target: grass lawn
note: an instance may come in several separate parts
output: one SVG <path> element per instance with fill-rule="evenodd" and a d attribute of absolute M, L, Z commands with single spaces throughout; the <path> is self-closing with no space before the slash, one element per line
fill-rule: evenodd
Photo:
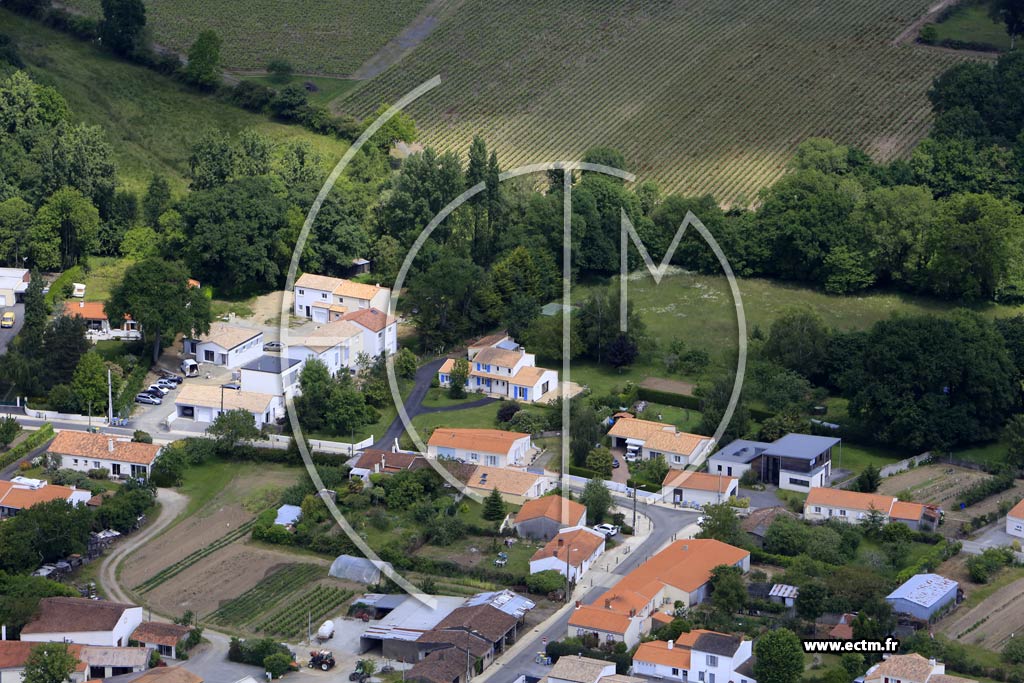
<path fill-rule="evenodd" d="M 496 401 L 486 405 L 452 412 L 432 413 L 423 414 L 412 419 L 413 425 L 417 430 L 424 441 L 428 439 L 430 432 L 439 427 L 464 428 L 497 428 L 497 412 L 501 403 Z M 407 434 L 402 437 L 402 447 L 413 447 L 411 438 Z"/>
<path fill-rule="evenodd" d="M 120 183 L 126 188 L 141 195 L 154 172 L 166 175 L 178 195 L 186 189 L 190 148 L 210 127 L 233 133 L 253 127 L 276 142 L 299 139 L 309 141 L 322 156 L 324 176 L 343 152 L 348 143 L 311 133 L 299 127 L 275 123 L 265 116 L 250 113 L 220 101 L 211 95 L 201 95 L 170 79 L 112 56 L 91 45 L 4 10 L 0 10 L 3 31 L 15 41 L 31 75 L 40 82 L 57 88 L 68 102 L 74 120 L 100 126 L 112 146 Z"/>
<path fill-rule="evenodd" d="M 637 417 L 644 419 L 672 424 L 682 431 L 692 432 L 698 427 L 702 420 L 702 414 L 695 410 L 654 403 L 648 403 L 647 409 Z"/>
<path fill-rule="evenodd" d="M 957 6 L 943 22 L 933 24 L 936 36 L 939 41 L 948 40 L 986 44 L 1002 51 L 1009 50 L 1010 40 L 1003 24 L 995 22 L 989 17 L 989 4 L 984 2 L 964 2 Z"/>
<path fill-rule="evenodd" d="M 957 458 L 983 464 L 997 465 L 1004 462 L 1009 445 L 1002 441 L 996 441 L 990 443 L 978 445 L 967 449 L 959 450 L 953 452 L 954 457 Z"/>
<path fill-rule="evenodd" d="M 86 286 L 85 299 L 89 301 L 100 301 L 105 302 L 110 296 L 112 289 L 122 282 L 125 270 L 134 262 L 132 259 L 94 256 L 89 258 L 89 271 L 86 276 L 84 282 Z"/>
<path fill-rule="evenodd" d="M 145 351 L 139 343 L 135 342 L 127 342 L 119 340 L 100 340 L 95 343 L 94 349 L 105 361 L 116 362 L 122 357 L 126 355 L 132 355 L 136 356 L 145 355 Z"/>
<path fill-rule="evenodd" d="M 240 318 L 247 318 L 252 316 L 254 311 L 252 307 L 255 300 L 255 296 L 249 299 L 237 301 L 228 301 L 215 299 L 211 301 L 211 314 L 214 319 L 226 317 L 231 313 Z"/>
<path fill-rule="evenodd" d="M 857 445 L 843 441 L 839 449 L 833 451 L 833 467 L 852 471 L 858 474 L 870 464 L 880 468 L 898 461 L 911 455 L 878 447 Z"/>
<path fill-rule="evenodd" d="M 476 400 L 480 397 L 474 394 L 468 394 L 464 399 L 454 399 L 449 397 L 447 388 L 430 388 L 423 400 L 422 405 L 429 407 L 444 407 L 456 405 L 462 405 Z"/>
<path fill-rule="evenodd" d="M 179 520 L 195 515 L 199 511 L 209 502 L 236 476 L 245 471 L 265 468 L 266 464 L 257 465 L 250 463 L 229 462 L 215 459 L 201 465 L 189 467 L 184 472 L 182 485 L 177 488 L 179 492 L 189 497 L 189 502 Z"/>

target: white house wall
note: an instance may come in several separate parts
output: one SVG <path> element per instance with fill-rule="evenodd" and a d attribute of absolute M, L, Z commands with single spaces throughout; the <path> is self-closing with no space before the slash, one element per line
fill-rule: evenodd
<path fill-rule="evenodd" d="M 1006 523 L 1006 533 L 1018 537 L 1024 538 L 1024 519 L 1010 516 L 1007 516 Z"/>
<path fill-rule="evenodd" d="M 75 644 L 120 647 L 126 647 L 132 634 L 143 621 L 142 607 L 131 607 L 123 612 L 118 622 L 112 630 L 104 631 L 62 632 L 22 634 L 20 640 L 32 642 L 60 642 L 64 641 Z"/>
<path fill-rule="evenodd" d="M 197 362 L 224 366 L 230 368 L 236 368 L 260 357 L 263 353 L 263 334 L 261 333 L 255 337 L 233 349 L 229 352 L 219 345 L 211 342 L 198 342 L 195 346 L 195 354 Z M 207 350 L 213 354 L 212 359 L 208 359 Z"/>

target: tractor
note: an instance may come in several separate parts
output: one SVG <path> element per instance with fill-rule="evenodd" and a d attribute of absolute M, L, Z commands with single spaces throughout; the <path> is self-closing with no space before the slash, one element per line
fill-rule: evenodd
<path fill-rule="evenodd" d="M 334 667 L 336 663 L 333 653 L 327 650 L 311 651 L 308 667 L 313 668 L 319 668 L 323 671 L 327 671 Z"/>

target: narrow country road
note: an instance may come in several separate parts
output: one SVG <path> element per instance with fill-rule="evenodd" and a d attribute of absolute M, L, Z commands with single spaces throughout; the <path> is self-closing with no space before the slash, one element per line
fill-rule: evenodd
<path fill-rule="evenodd" d="M 417 370 L 414 387 L 405 399 L 404 406 L 410 420 L 422 414 L 459 411 L 492 403 L 498 399 L 490 398 L 484 398 L 456 405 L 433 407 L 426 407 L 422 404 L 425 397 L 430 388 L 431 383 L 446 358 L 440 358 L 431 361 L 422 366 Z M 406 431 L 401 416 L 396 416 L 382 437 L 373 444 L 373 448 L 388 450 Z"/>
<path fill-rule="evenodd" d="M 187 496 L 170 489 L 159 489 L 157 498 L 160 503 L 160 510 L 158 516 L 138 534 L 131 536 L 116 546 L 112 552 L 101 559 L 101 565 L 97 577 L 99 584 L 109 599 L 124 603 L 133 603 L 127 591 L 118 583 L 117 567 L 129 554 L 157 535 L 170 525 L 185 509 L 189 500 Z"/>

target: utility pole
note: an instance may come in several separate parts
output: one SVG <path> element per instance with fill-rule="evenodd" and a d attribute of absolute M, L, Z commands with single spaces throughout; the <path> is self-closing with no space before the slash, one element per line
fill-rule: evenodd
<path fill-rule="evenodd" d="M 113 419 L 114 415 L 112 399 L 112 379 L 111 370 L 108 366 L 108 425 L 113 426 Z"/>

